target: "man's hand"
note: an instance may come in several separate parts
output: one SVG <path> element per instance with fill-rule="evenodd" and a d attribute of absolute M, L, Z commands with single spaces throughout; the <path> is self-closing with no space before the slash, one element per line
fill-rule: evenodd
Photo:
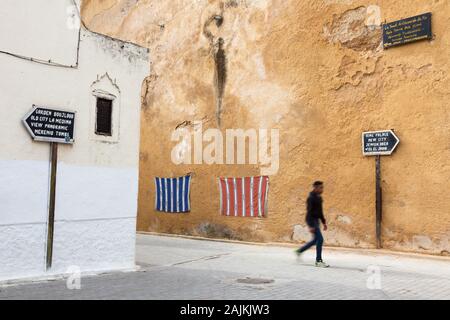
<path fill-rule="evenodd" d="M 327 228 L 327 224 L 324 224 L 324 231 L 327 231 L 328 227 Z"/>
<path fill-rule="evenodd" d="M 309 232 L 314 234 L 315 232 L 315 228 L 313 227 L 309 227 Z"/>

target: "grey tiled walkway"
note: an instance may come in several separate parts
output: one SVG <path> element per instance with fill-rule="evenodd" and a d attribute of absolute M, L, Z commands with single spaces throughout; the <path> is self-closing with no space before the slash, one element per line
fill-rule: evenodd
<path fill-rule="evenodd" d="M 450 261 L 390 255 L 377 255 L 360 252 L 325 250 L 327 261 L 333 266 L 328 269 L 318 269 L 312 266 L 313 252 L 307 253 L 302 262 L 296 261 L 291 248 L 267 246 L 260 246 L 195 240 L 147 235 L 138 235 L 137 246 L 137 263 L 141 266 L 138 272 L 121 272 L 81 278 L 81 290 L 68 290 L 65 280 L 59 280 L 0 287 L 0 299 L 209 299 L 410 299 L 450 299 Z M 238 279 L 272 280 L 268 283 L 256 284 L 240 283 Z M 380 279 L 381 289 L 369 289 L 370 285 L 374 279 Z M 367 271 L 372 270 L 380 270 L 379 277 L 375 274 Z"/>

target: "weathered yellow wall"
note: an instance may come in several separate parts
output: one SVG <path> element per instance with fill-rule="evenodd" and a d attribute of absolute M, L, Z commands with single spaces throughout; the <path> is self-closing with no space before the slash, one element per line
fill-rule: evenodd
<path fill-rule="evenodd" d="M 318 179 L 326 181 L 325 207 L 330 226 L 325 238 L 328 244 L 355 247 L 374 247 L 374 229 L 374 160 L 361 155 L 361 131 L 393 128 L 402 142 L 393 156 L 382 158 L 383 212 L 383 247 L 398 250 L 448 254 L 450 250 L 450 115 L 449 107 L 450 1 L 446 0 L 341 0 L 231 0 L 227 1 L 185 0 L 85 0 L 82 12 L 86 24 L 94 30 L 147 46 L 151 49 L 152 72 L 143 91 L 139 212 L 138 230 L 217 236 L 228 236 L 246 240 L 269 241 L 291 241 L 309 237 L 303 228 L 305 199 L 312 181 Z M 220 217 L 216 176 L 258 175 L 257 166 L 185 165 L 176 166 L 171 163 L 171 151 L 175 144 L 169 140 L 175 127 L 185 121 L 204 120 L 204 128 L 217 127 L 216 112 L 217 96 L 214 55 L 218 37 L 223 37 L 227 64 L 227 75 L 220 128 L 280 128 L 280 171 L 270 179 L 269 217 L 263 220 Z M 369 5 L 379 5 L 382 20 L 390 21 L 432 11 L 434 39 L 382 51 L 380 28 L 368 28 L 365 23 Z M 193 171 L 192 212 L 187 215 L 160 214 L 154 211 L 154 176 L 181 176 Z M 217 13 L 225 18 L 220 28 L 206 22 Z M 213 38 L 206 38 L 205 27 Z"/>

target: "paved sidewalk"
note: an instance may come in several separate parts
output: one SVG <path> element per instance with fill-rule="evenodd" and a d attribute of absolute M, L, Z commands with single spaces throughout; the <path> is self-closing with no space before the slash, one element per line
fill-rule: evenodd
<path fill-rule="evenodd" d="M 138 234 L 137 239 L 137 260 L 140 270 L 136 272 L 122 272 L 82 277 L 80 290 L 68 290 L 65 279 L 0 287 L 0 299 L 246 299 L 262 300 L 270 299 L 450 299 L 450 259 L 439 259 L 368 253 L 364 251 L 325 250 L 324 257 L 333 266 L 327 270 L 313 267 L 314 251 L 306 253 L 302 262 L 297 261 L 291 248 L 271 246 L 263 246 L 207 241 Z"/>

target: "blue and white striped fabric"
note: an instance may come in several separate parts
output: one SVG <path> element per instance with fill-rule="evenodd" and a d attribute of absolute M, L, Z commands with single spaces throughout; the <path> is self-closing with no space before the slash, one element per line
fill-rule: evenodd
<path fill-rule="evenodd" d="M 155 177 L 155 188 L 156 192 L 155 203 L 155 208 L 157 211 L 177 213 L 190 211 L 190 188 L 191 176 L 183 176 L 185 177 L 173 178 L 165 178 Z"/>

